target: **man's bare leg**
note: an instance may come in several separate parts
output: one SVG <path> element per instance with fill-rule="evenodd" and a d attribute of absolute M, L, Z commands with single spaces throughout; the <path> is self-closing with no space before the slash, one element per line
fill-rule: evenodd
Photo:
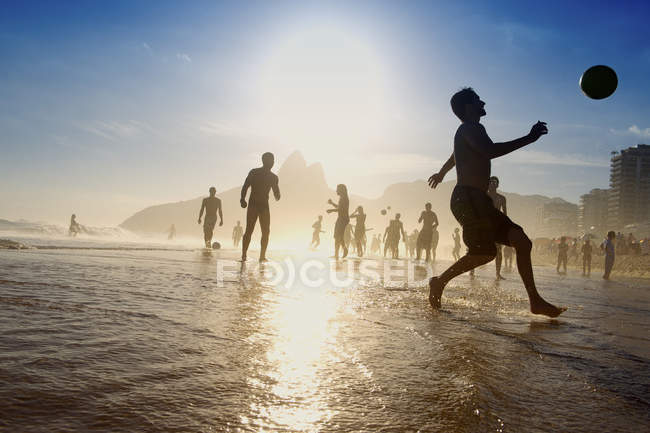
<path fill-rule="evenodd" d="M 503 263 L 502 247 L 501 245 L 497 245 L 497 253 L 495 258 L 496 272 L 496 279 L 498 280 L 502 280 L 506 279 L 501 275 L 502 261 Z"/>
<path fill-rule="evenodd" d="M 469 255 L 469 254 L 462 257 L 452 265 L 438 277 L 432 277 L 429 282 L 430 291 L 429 296 L 429 301 L 433 308 L 441 308 L 441 298 L 444 288 L 448 282 L 457 276 L 469 271 L 494 259 L 494 255 Z"/>
<path fill-rule="evenodd" d="M 261 262 L 267 261 L 266 256 L 266 252 L 269 240 L 270 228 L 270 209 L 266 209 L 259 212 L 259 217 L 262 234 L 261 239 L 261 248 L 259 260 Z"/>
<path fill-rule="evenodd" d="M 256 222 L 258 217 L 257 210 L 252 208 L 249 206 L 247 210 L 247 216 L 246 227 L 245 232 L 243 236 L 242 249 L 242 261 L 246 261 L 247 257 L 247 251 L 250 243 L 251 237 L 255 227 Z"/>
<path fill-rule="evenodd" d="M 339 251 L 342 243 L 339 239 L 335 239 L 335 259 L 338 260 L 339 258 Z"/>
<path fill-rule="evenodd" d="M 538 292 L 535 285 L 531 259 L 532 242 L 520 228 L 511 228 L 508 235 L 511 245 L 515 248 L 518 270 L 528 294 L 532 313 L 545 315 L 551 317 L 556 317 L 566 310 L 566 308 L 559 308 L 545 301 Z"/>

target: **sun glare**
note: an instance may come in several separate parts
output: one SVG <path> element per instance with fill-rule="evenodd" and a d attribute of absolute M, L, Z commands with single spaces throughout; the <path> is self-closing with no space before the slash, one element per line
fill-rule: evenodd
<path fill-rule="evenodd" d="M 260 101 L 265 127 L 277 139 L 289 145 L 311 148 L 318 146 L 326 146 L 344 149 L 350 146 L 362 146 L 380 133 L 386 109 L 385 70 L 369 43 L 356 35 L 336 27 L 323 25 L 294 31 L 275 46 L 269 53 L 267 62 L 260 75 Z"/>

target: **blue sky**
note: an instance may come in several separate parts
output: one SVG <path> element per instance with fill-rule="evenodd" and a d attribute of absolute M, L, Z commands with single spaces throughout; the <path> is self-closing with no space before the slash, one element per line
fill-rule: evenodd
<path fill-rule="evenodd" d="M 0 218 L 40 220 L 64 223 L 73 211 L 87 224 L 116 224 L 144 206 L 202 196 L 211 184 L 222 190 L 238 185 L 263 151 L 272 150 L 280 163 L 292 150 L 301 149 L 308 162 L 323 162 L 329 185 L 345 182 L 353 193 L 377 197 L 389 183 L 427 178 L 449 154 L 457 122 L 449 108 L 449 97 L 462 86 L 472 85 L 487 103 L 484 124 L 495 142 L 523 136 L 537 119 L 549 122 L 550 134 L 529 147 L 494 162 L 493 169 L 505 191 L 561 197 L 573 201 L 593 187 L 607 187 L 609 151 L 650 142 L 650 31 L 648 2 L 397 2 L 22 2 L 5 5 L 0 18 L 0 154 Z M 613 96 L 600 102 L 587 99 L 578 89 L 580 73 L 593 64 L 609 64 L 619 73 L 619 88 Z"/>

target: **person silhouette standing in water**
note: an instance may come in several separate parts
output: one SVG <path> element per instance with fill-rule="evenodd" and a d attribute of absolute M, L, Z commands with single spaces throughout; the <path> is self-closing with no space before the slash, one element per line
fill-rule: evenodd
<path fill-rule="evenodd" d="M 499 185 L 499 179 L 495 176 L 491 176 L 489 180 L 488 192 L 487 193 L 490 197 L 496 209 L 500 211 L 507 216 L 506 197 L 496 191 Z M 496 250 L 495 264 L 496 266 L 496 279 L 501 280 L 506 279 L 501 274 L 502 260 L 503 262 L 502 245 L 497 243 L 495 244 Z"/>
<path fill-rule="evenodd" d="M 436 214 L 431 210 L 432 206 L 431 203 L 426 203 L 425 208 L 422 212 L 418 222 L 423 224 L 422 228 L 417 237 L 417 252 L 416 254 L 417 260 L 420 260 L 422 248 L 426 250 L 426 262 L 431 261 L 431 246 L 434 227 L 437 227 L 438 221 Z"/>
<path fill-rule="evenodd" d="M 462 122 L 455 134 L 453 153 L 438 173 L 433 174 L 429 179 L 430 186 L 434 188 L 443 180 L 445 175 L 452 167 L 456 166 L 457 182 L 451 197 L 450 207 L 453 214 L 463 228 L 463 239 L 468 248 L 468 253 L 452 265 L 440 275 L 430 279 L 429 303 L 435 308 L 441 308 L 441 299 L 444 288 L 448 282 L 457 276 L 493 260 L 496 256 L 496 243 L 515 247 L 518 269 L 528 294 L 531 312 L 552 317 L 560 315 L 566 309 L 556 307 L 543 299 L 536 289 L 531 260 L 532 243 L 521 227 L 516 224 L 496 208 L 487 192 L 491 173 L 491 159 L 502 156 L 536 141 L 543 135 L 548 133 L 546 124 L 538 121 L 527 135 L 509 142 L 493 143 L 479 119 L 486 114 L 485 104 L 472 88 L 464 88 L 451 97 L 451 109 Z"/>
<path fill-rule="evenodd" d="M 270 230 L 270 222 L 269 193 L 272 189 L 276 201 L 280 200 L 280 193 L 278 176 L 271 172 L 274 162 L 274 154 L 267 152 L 262 155 L 262 167 L 252 169 L 248 175 L 241 190 L 240 204 L 242 208 L 247 208 L 247 213 L 246 228 L 243 236 L 242 249 L 242 262 L 246 262 L 248 248 L 250 243 L 251 237 L 258 219 L 259 219 L 262 233 L 261 240 L 261 247 L 259 261 L 263 262 L 267 261 L 266 256 L 266 251 L 268 246 Z M 246 194 L 250 187 L 251 191 L 248 203 L 246 201 Z"/>
<path fill-rule="evenodd" d="M 407 243 L 408 245 L 408 256 L 411 258 L 415 257 L 417 252 L 417 243 L 419 236 L 419 231 L 415 228 L 412 233 L 408 235 L 408 239 Z"/>
<path fill-rule="evenodd" d="M 614 231 L 608 231 L 607 238 L 601 246 L 605 253 L 605 267 L 604 272 L 603 279 L 609 280 L 610 276 L 615 260 L 615 246 L 614 242 L 616 235 Z"/>
<path fill-rule="evenodd" d="M 371 254 L 380 254 L 381 252 L 381 241 L 380 236 L 378 233 L 377 235 L 372 237 L 371 248 L 370 246 L 371 252 Z"/>
<path fill-rule="evenodd" d="M 454 260 L 457 261 L 460 259 L 460 252 L 461 246 L 460 241 L 461 237 L 459 233 L 460 229 L 456 227 L 452 236 L 454 243 L 454 249 L 453 247 L 452 253 Z"/>
<path fill-rule="evenodd" d="M 176 230 L 175 223 L 174 225 L 173 222 L 168 231 L 168 240 L 172 240 L 175 238 L 176 234 Z"/>
<path fill-rule="evenodd" d="M 506 246 L 503 248 L 504 266 L 508 272 L 511 272 L 512 268 L 513 248 L 509 246 Z"/>
<path fill-rule="evenodd" d="M 354 234 L 354 238 L 356 246 L 357 254 L 360 258 L 363 256 L 366 233 L 365 223 L 367 215 L 364 212 L 362 206 L 358 206 L 354 213 L 349 217 L 356 219 Z"/>
<path fill-rule="evenodd" d="M 237 221 L 236 226 L 233 228 L 232 237 L 234 247 L 236 248 L 238 247 L 243 235 L 243 228 L 240 223 L 240 221 Z"/>
<path fill-rule="evenodd" d="M 319 215 L 317 221 L 311 226 L 314 230 L 312 236 L 312 240 L 310 246 L 310 247 L 315 249 L 319 246 L 320 242 L 320 233 L 325 232 L 321 230 L 322 228 L 322 222 L 323 216 Z"/>
<path fill-rule="evenodd" d="M 587 238 L 581 248 L 581 253 L 583 257 L 583 269 L 582 276 L 590 275 L 591 271 L 591 265 L 592 253 L 593 249 L 589 238 Z"/>
<path fill-rule="evenodd" d="M 76 214 L 72 214 L 70 219 L 69 232 L 69 236 L 73 237 L 80 233 L 82 231 L 82 227 L 76 220 Z"/>
<path fill-rule="evenodd" d="M 434 225 L 432 233 L 431 252 L 432 263 L 433 262 L 435 262 L 436 258 L 436 252 L 439 240 L 439 233 L 437 229 L 438 225 Z"/>
<path fill-rule="evenodd" d="M 345 243 L 345 232 L 350 220 L 349 213 L 349 201 L 347 187 L 343 184 L 339 184 L 337 187 L 336 192 L 339 196 L 339 200 L 338 204 L 334 203 L 330 198 L 327 203 L 334 207 L 326 210 L 327 213 L 338 213 L 337 220 L 336 220 L 334 233 L 335 245 L 335 259 L 339 259 L 339 251 L 342 246 L 343 252 L 342 258 L 346 257 L 348 253 L 348 249 Z"/>
<path fill-rule="evenodd" d="M 201 224 L 201 220 L 205 210 L 205 217 L 203 225 L 204 234 L 205 248 L 212 248 L 212 241 L 213 233 L 217 220 L 217 211 L 220 219 L 220 226 L 223 226 L 223 220 L 221 200 L 215 196 L 216 192 L 216 187 L 210 187 L 209 192 L 210 196 L 203 199 L 198 220 L 198 224 Z"/>
<path fill-rule="evenodd" d="M 403 224 L 400 220 L 401 215 L 397 213 L 394 220 L 391 220 L 387 229 L 385 233 L 384 240 L 385 245 L 391 251 L 393 259 L 399 259 L 399 244 L 400 238 L 404 240 L 406 250 L 408 248 L 407 241 L 407 236 L 404 229 Z M 384 249 L 384 256 L 386 252 L 386 248 Z"/>
<path fill-rule="evenodd" d="M 558 251 L 557 264 L 556 269 L 557 273 L 560 273 L 560 267 L 564 266 L 563 267 L 563 272 L 566 274 L 569 245 L 566 242 L 566 237 L 562 236 L 560 240 L 560 244 L 558 246 Z"/>
<path fill-rule="evenodd" d="M 384 245 L 383 254 L 384 259 L 390 247 L 390 243 L 386 241 L 390 238 L 391 232 L 391 227 L 390 222 L 389 220 L 389 224 L 386 228 L 383 236 L 383 240 L 382 240 Z"/>

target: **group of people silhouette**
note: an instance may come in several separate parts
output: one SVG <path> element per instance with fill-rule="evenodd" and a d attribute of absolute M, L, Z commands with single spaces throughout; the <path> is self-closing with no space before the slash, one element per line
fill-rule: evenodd
<path fill-rule="evenodd" d="M 454 138 L 454 146 L 451 155 L 440 170 L 429 178 L 428 183 L 433 189 L 442 182 L 447 172 L 456 167 L 457 183 L 451 196 L 451 211 L 462 228 L 462 237 L 467 249 L 466 255 L 460 256 L 460 229 L 454 231 L 454 263 L 440 275 L 431 278 L 429 282 L 429 301 L 432 307 L 440 308 L 444 288 L 453 278 L 491 261 L 496 260 L 497 277 L 501 279 L 502 246 L 512 247 L 515 251 L 517 267 L 529 297 L 531 312 L 556 317 L 565 310 L 548 303 L 538 292 L 535 284 L 531 260 L 532 243 L 522 228 L 508 217 L 505 197 L 497 193 L 498 179 L 491 175 L 491 160 L 507 154 L 536 141 L 548 132 L 546 123 L 537 121 L 526 136 L 507 142 L 493 143 L 479 119 L 486 115 L 485 104 L 474 90 L 468 87 L 453 95 L 450 102 L 452 111 L 461 121 Z M 262 155 L 262 166 L 250 171 L 241 190 L 240 205 L 247 210 L 242 246 L 242 261 L 246 261 L 251 236 L 258 220 L 262 231 L 259 262 L 266 261 L 270 227 L 269 193 L 272 189 L 276 201 L 280 199 L 278 176 L 271 172 L 274 162 L 274 155 L 268 152 Z M 350 215 L 348 190 L 345 184 L 338 184 L 336 190 L 338 201 L 328 200 L 330 207 L 326 212 L 338 214 L 334 228 L 335 258 L 346 257 L 350 251 L 346 236 L 351 217 L 356 220 L 353 236 L 357 254 L 363 255 L 366 238 L 366 215 L 361 205 Z M 425 251 L 427 260 L 431 260 L 431 248 L 438 221 L 428 202 L 419 219 L 423 225 L 416 240 L 417 258 Z M 205 209 L 204 236 L 208 248 L 218 215 L 222 226 L 223 219 L 220 200 L 215 197 L 215 190 L 211 188 L 209 197 L 203 200 L 199 217 L 199 224 Z M 392 258 L 398 258 L 399 240 L 408 240 L 398 212 L 384 231 L 384 255 L 390 250 Z M 311 246 L 318 247 L 322 231 L 322 215 L 314 225 Z M 245 196 L 250 188 L 248 203 Z M 372 250 L 377 246 L 373 238 Z"/>

